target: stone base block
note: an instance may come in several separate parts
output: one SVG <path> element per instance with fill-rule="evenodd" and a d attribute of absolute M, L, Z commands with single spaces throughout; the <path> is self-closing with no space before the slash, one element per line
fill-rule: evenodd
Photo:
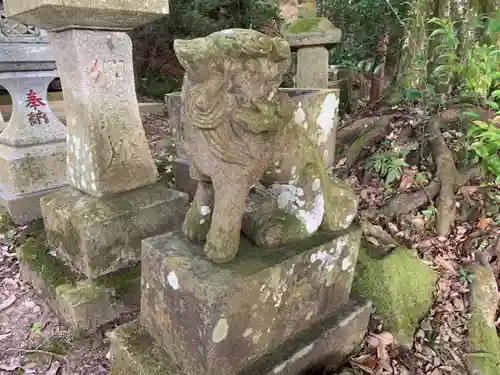
<path fill-rule="evenodd" d="M 138 311 L 140 300 L 140 266 L 136 265 L 120 271 L 120 272 L 90 281 L 73 272 L 53 256 L 45 244 L 45 237 L 42 224 L 40 224 L 40 228 L 33 232 L 17 250 L 20 261 L 20 266 L 23 277 L 31 283 L 35 289 L 66 324 L 76 331 L 93 332 L 99 327 L 122 317 Z"/>
<path fill-rule="evenodd" d="M 61 142 L 27 147 L 13 147 L 0 144 L 0 188 L 9 192 L 14 195 L 23 195 L 60 187 L 66 184 L 66 142 Z"/>
<path fill-rule="evenodd" d="M 186 194 L 156 184 L 112 196 L 100 198 L 90 196 L 73 188 L 63 189 L 42 199 L 41 204 L 49 245 L 57 251 L 60 257 L 82 274 L 91 279 L 116 271 L 140 260 L 141 240 L 145 238 L 180 228 L 188 208 L 188 198 Z"/>
<path fill-rule="evenodd" d="M 205 259 L 201 245 L 190 242 L 178 231 L 144 240 L 142 252 L 142 278 L 141 323 L 158 343 L 191 375 L 234 375 L 251 363 L 292 337 L 333 313 L 348 301 L 359 247 L 360 230 L 353 226 L 350 230 L 334 235 L 320 234 L 302 243 L 271 250 L 261 249 L 243 237 L 237 258 L 233 261 L 222 265 L 213 264 Z"/>
<path fill-rule="evenodd" d="M 362 343 L 365 334 L 372 309 L 369 303 L 351 301 L 331 316 L 277 348 L 267 355 L 261 358 L 251 366 L 239 371 L 236 375 L 297 375 L 313 368 L 326 366 L 330 369 L 336 369 L 347 359 L 348 355 Z M 166 351 L 161 348 L 138 322 L 134 321 L 121 326 L 111 334 L 111 375 L 192 375 L 193 373 L 179 366 Z M 186 351 L 185 356 L 189 356 L 193 354 Z M 238 355 L 236 347 L 234 355 Z"/>
<path fill-rule="evenodd" d="M 16 195 L 0 188 L 0 204 L 5 207 L 14 223 L 19 225 L 23 225 L 42 217 L 42 213 L 40 203 L 40 199 L 45 196 L 53 193 L 60 189 L 51 189 L 23 195 Z"/>
<path fill-rule="evenodd" d="M 189 170 L 189 165 L 187 161 L 180 159 L 176 159 L 175 164 L 175 185 L 176 189 L 185 193 L 189 195 L 190 199 L 193 198 L 196 191 L 198 182 L 191 178 Z"/>

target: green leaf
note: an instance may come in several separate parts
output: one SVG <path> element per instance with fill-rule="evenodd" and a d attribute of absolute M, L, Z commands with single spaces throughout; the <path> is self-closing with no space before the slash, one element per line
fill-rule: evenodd
<path fill-rule="evenodd" d="M 470 111 L 465 111 L 467 112 L 463 112 L 460 114 L 464 116 L 468 116 L 470 117 L 478 120 L 480 119 L 480 115 L 478 113 Z"/>

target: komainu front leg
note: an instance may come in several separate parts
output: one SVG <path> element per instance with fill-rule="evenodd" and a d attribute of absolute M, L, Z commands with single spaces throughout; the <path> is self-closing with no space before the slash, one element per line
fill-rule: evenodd
<path fill-rule="evenodd" d="M 214 204 L 214 194 L 212 184 L 204 181 L 199 181 L 195 195 L 191 206 L 185 218 L 182 228 L 183 233 L 190 239 L 200 242 L 205 241 L 212 222 L 212 212 Z"/>
<path fill-rule="evenodd" d="M 204 249 L 206 257 L 214 263 L 224 263 L 233 260 L 236 256 L 239 248 L 241 233 L 241 222 L 245 207 L 245 200 L 249 190 L 249 186 L 238 186 L 231 184 L 218 183 L 214 182 L 215 198 L 214 212 L 212 218 L 212 223 L 207 237 L 207 241 Z"/>

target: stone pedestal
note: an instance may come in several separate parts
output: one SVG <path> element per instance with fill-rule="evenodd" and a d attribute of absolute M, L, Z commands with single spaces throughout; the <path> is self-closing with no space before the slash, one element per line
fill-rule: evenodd
<path fill-rule="evenodd" d="M 14 222 L 18 224 L 23 224 L 40 217 L 41 213 L 39 201 L 40 197 L 54 191 L 66 184 L 66 128 L 56 117 L 48 106 L 47 95 L 47 87 L 56 75 L 55 71 L 38 71 L 36 72 L 0 72 L 0 84 L 8 90 L 12 99 L 13 106 L 11 118 L 0 136 L 0 201 L 8 210 Z"/>
<path fill-rule="evenodd" d="M 289 43 L 293 50 L 297 51 L 297 62 L 295 86 L 299 88 L 328 88 L 329 62 L 329 55 L 328 50 L 334 45 L 340 42 L 341 36 L 341 31 L 333 26 L 328 19 L 316 17 L 298 19 L 284 25 L 282 32 L 283 36 Z"/>
<path fill-rule="evenodd" d="M 237 259 L 224 265 L 216 265 L 204 259 L 202 246 L 191 243 L 178 231 L 143 240 L 142 265 L 142 298 L 140 322 L 118 329 L 112 341 L 112 374 L 153 374 L 150 360 L 142 357 L 143 349 L 158 353 L 162 359 L 154 363 L 167 373 L 196 375 L 275 374 L 297 374 L 327 357 L 331 366 L 338 365 L 363 339 L 371 310 L 369 304 L 349 302 L 351 285 L 360 241 L 359 228 L 352 228 L 346 232 L 335 235 L 320 234 L 303 243 L 274 250 L 259 249 L 243 237 Z"/>
<path fill-rule="evenodd" d="M 156 185 L 158 174 L 149 149 L 142 123 L 135 91 L 131 41 L 125 31 L 154 20 L 168 13 L 168 0 L 153 0 L 145 3 L 133 0 L 101 1 L 76 0 L 69 3 L 65 0 L 35 0 L 30 2 L 5 0 L 5 11 L 11 19 L 40 27 L 49 31 L 49 37 L 65 96 L 67 133 L 67 171 L 70 187 L 42 199 L 42 210 L 49 244 L 56 252 L 58 261 L 66 265 L 76 276 L 71 278 L 71 284 L 86 290 L 88 283 L 93 284 L 112 274 L 119 274 L 127 267 L 138 262 L 140 255 L 140 241 L 147 237 L 179 228 L 187 209 L 188 202 L 187 195 Z M 113 317 L 111 313 L 85 303 L 80 310 L 94 325 L 104 323 Z M 62 315 L 69 315 L 65 309 L 58 307 Z M 95 296 L 102 296 L 102 290 L 98 289 Z M 83 287 L 76 280 L 86 280 Z M 107 297 L 99 297 L 97 301 L 105 301 Z M 66 303 L 73 310 L 74 304 Z"/>
<path fill-rule="evenodd" d="M 322 88 L 328 88 L 328 78 L 329 52 L 325 47 L 319 46 L 310 47 L 300 48 L 297 51 L 297 59 L 296 82 L 297 87 Z"/>

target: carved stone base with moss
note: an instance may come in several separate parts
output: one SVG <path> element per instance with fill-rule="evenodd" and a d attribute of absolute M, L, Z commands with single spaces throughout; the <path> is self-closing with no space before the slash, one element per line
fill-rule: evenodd
<path fill-rule="evenodd" d="M 91 196 L 72 188 L 63 189 L 42 199 L 41 204 L 49 245 L 55 250 L 60 258 L 78 272 L 92 279 L 118 270 L 140 260 L 141 239 L 163 233 L 169 230 L 179 229 L 188 207 L 188 197 L 183 193 L 169 189 L 159 184 L 155 184 L 112 196 L 100 198 Z"/>
<path fill-rule="evenodd" d="M 33 229 L 29 231 L 26 239 L 16 250 L 20 260 L 20 266 L 23 277 L 33 285 L 35 289 L 61 318 L 67 324 L 76 332 L 92 332 L 102 325 L 131 314 L 137 311 L 140 301 L 140 267 L 135 265 L 114 274 L 110 274 L 94 280 L 90 281 L 77 274 L 52 255 L 46 243 L 43 225 L 41 221 L 33 224 Z"/>

